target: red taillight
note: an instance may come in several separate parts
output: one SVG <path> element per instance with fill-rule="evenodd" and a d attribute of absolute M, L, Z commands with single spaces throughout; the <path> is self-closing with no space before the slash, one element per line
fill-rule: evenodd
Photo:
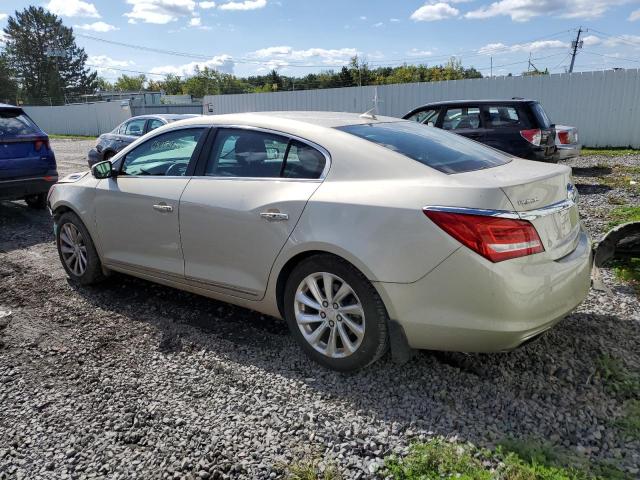
<path fill-rule="evenodd" d="M 531 144 L 539 146 L 541 142 L 542 134 L 540 129 L 529 129 L 520 131 L 521 136 Z"/>
<path fill-rule="evenodd" d="M 43 139 L 39 139 L 34 142 L 34 147 L 36 152 L 40 152 L 43 147 L 44 147 L 49 150 L 49 140 L 50 139 L 47 138 Z"/>
<path fill-rule="evenodd" d="M 570 133 L 567 131 L 559 131 L 558 134 L 557 133 L 560 144 L 570 144 Z"/>
<path fill-rule="evenodd" d="M 544 250 L 541 240 L 535 228 L 530 222 L 523 220 L 439 211 L 425 210 L 424 214 L 437 225 L 464 245 L 491 261 L 496 262 L 543 252 Z"/>

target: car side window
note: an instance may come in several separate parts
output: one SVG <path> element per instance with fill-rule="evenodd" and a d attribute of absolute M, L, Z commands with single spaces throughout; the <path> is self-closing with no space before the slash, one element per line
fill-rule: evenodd
<path fill-rule="evenodd" d="M 122 166 L 121 175 L 129 175 L 172 176 L 184 176 L 192 156 L 204 131 L 202 127 L 176 130 L 158 135 L 144 142 L 128 153 L 125 157 Z"/>
<path fill-rule="evenodd" d="M 480 111 L 478 107 L 460 107 L 458 108 L 448 108 L 444 117 L 442 128 L 446 130 L 471 129 L 480 128 Z"/>
<path fill-rule="evenodd" d="M 230 177 L 280 177 L 288 144 L 288 138 L 279 135 L 246 129 L 219 128 L 205 170 L 205 176 Z"/>
<path fill-rule="evenodd" d="M 164 122 L 158 119 L 150 119 L 148 125 L 148 132 L 163 126 L 166 124 Z"/>
<path fill-rule="evenodd" d="M 292 140 L 286 157 L 286 161 L 282 176 L 287 178 L 310 179 L 316 179 L 320 177 L 326 166 L 326 156 L 311 146 L 297 140 Z"/>
<path fill-rule="evenodd" d="M 418 112 L 414 114 L 407 118 L 407 120 L 416 121 L 414 122 L 422 123 L 429 126 L 435 126 L 439 115 L 440 109 L 427 109 Z"/>
<path fill-rule="evenodd" d="M 141 136 L 144 130 L 144 126 L 146 121 L 145 119 L 135 119 L 131 120 L 125 124 L 125 129 L 124 134 L 131 136 Z"/>
<path fill-rule="evenodd" d="M 485 106 L 485 119 L 488 127 L 502 129 L 500 128 L 520 127 L 524 126 L 524 123 L 515 107 L 503 105 L 496 106 Z"/>

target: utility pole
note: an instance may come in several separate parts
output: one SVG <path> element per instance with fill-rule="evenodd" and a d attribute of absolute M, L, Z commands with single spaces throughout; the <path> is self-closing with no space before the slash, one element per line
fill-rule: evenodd
<path fill-rule="evenodd" d="M 490 77 L 493 77 L 493 59 L 491 55 L 490 60 L 490 66 L 491 64 L 490 71 Z"/>
<path fill-rule="evenodd" d="M 583 44 L 583 43 L 580 39 L 581 34 L 583 31 L 580 26 L 577 32 L 577 36 L 575 41 L 572 41 L 572 56 L 570 65 L 569 69 L 569 73 L 573 73 L 574 64 L 577 53 L 578 48 L 582 48 Z"/>

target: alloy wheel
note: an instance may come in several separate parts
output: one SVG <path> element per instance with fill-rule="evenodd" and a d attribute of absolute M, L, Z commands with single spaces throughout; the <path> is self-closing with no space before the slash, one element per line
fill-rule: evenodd
<path fill-rule="evenodd" d="M 83 275 L 87 267 L 87 248 L 82 234 L 74 224 L 70 223 L 65 223 L 62 227 L 60 233 L 60 248 L 63 259 L 66 265 L 73 274 L 79 277 Z"/>
<path fill-rule="evenodd" d="M 297 324 L 305 340 L 317 351 L 330 358 L 344 358 L 356 352 L 363 340 L 365 331 L 365 315 L 361 302 L 352 287 L 340 277 L 327 272 L 320 272 L 309 275 L 303 279 L 296 291 L 295 298 L 295 316 Z"/>

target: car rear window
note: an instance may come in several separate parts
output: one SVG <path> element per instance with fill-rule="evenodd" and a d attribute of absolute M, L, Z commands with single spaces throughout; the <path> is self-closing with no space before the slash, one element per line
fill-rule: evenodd
<path fill-rule="evenodd" d="M 0 137 L 11 137 L 16 136 L 38 134 L 42 132 L 39 129 L 32 120 L 23 113 L 17 110 L 0 110 Z"/>
<path fill-rule="evenodd" d="M 484 169 L 502 165 L 510 162 L 510 158 L 504 154 L 455 134 L 449 133 L 439 129 L 408 121 L 398 122 L 378 123 L 342 126 L 337 129 L 370 141 L 413 159 L 427 166 L 448 174 L 452 174 Z"/>

